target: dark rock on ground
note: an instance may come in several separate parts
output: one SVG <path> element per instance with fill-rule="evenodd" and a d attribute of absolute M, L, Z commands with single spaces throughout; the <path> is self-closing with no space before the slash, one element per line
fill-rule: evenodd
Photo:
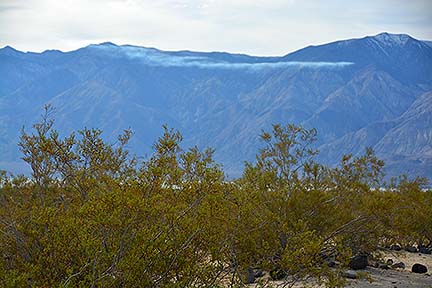
<path fill-rule="evenodd" d="M 406 266 L 405 265 L 403 262 L 396 262 L 398 263 L 394 263 L 391 267 L 394 269 L 405 269 Z"/>
<path fill-rule="evenodd" d="M 354 257 L 353 257 L 350 262 L 349 265 L 350 268 L 354 270 L 366 269 L 364 268 L 366 268 L 368 264 L 368 260 L 367 255 L 358 255 Z"/>
<path fill-rule="evenodd" d="M 417 263 L 413 265 L 411 270 L 413 273 L 417 273 L 422 274 L 427 272 L 428 271 L 426 266 L 422 264 Z"/>
<path fill-rule="evenodd" d="M 405 248 L 405 250 L 412 253 L 416 253 L 417 252 L 417 248 L 413 246 L 409 246 Z"/>
<path fill-rule="evenodd" d="M 340 264 L 339 262 L 334 260 L 330 260 L 328 263 L 328 267 L 332 268 L 335 267 L 339 266 Z"/>
<path fill-rule="evenodd" d="M 423 247 L 419 247 L 418 252 L 424 254 L 432 254 L 432 248 Z"/>
<path fill-rule="evenodd" d="M 386 264 L 390 266 L 391 265 L 395 262 L 391 259 L 387 259 Z"/>
<path fill-rule="evenodd" d="M 253 273 L 255 278 L 259 278 L 264 276 L 265 274 L 266 273 L 262 270 L 257 268 L 255 269 L 253 269 Z"/>
<path fill-rule="evenodd" d="M 243 283 L 247 284 L 251 284 L 255 282 L 255 277 L 254 270 L 252 268 L 248 268 L 246 272 L 245 282 Z"/>
<path fill-rule="evenodd" d="M 388 265 L 384 263 L 380 263 L 379 265 L 378 263 L 378 268 L 381 269 L 386 270 L 390 269 L 389 265 Z"/>
<path fill-rule="evenodd" d="M 395 244 L 393 245 L 392 246 L 391 244 L 390 249 L 396 251 L 400 251 L 401 249 L 401 247 L 399 245 Z"/>
<path fill-rule="evenodd" d="M 357 272 L 353 270 L 348 270 L 343 272 L 343 276 L 350 279 L 357 279 Z"/>

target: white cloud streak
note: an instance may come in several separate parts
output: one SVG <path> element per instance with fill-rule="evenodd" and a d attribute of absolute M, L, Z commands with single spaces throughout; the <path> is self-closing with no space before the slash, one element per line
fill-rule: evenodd
<path fill-rule="evenodd" d="M 264 69 L 283 69 L 291 67 L 300 68 L 308 68 L 312 69 L 317 68 L 327 68 L 332 69 L 345 67 L 355 64 L 351 62 L 301 62 L 297 61 L 281 62 L 265 62 L 243 63 L 245 62 L 234 63 L 218 60 L 210 57 L 202 56 L 178 56 L 151 49 L 141 47 L 125 46 L 116 46 L 108 44 L 109 45 L 92 45 L 88 48 L 97 50 L 104 53 L 109 56 L 113 57 L 135 59 L 141 60 L 143 64 L 151 66 L 174 67 L 193 67 L 205 69 L 222 69 L 239 70 L 260 71 Z"/>

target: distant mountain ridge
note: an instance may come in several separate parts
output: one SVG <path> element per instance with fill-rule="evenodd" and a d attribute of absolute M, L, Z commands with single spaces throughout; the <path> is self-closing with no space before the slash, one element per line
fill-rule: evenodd
<path fill-rule="evenodd" d="M 281 57 L 261 57 L 220 52 L 167 51 L 130 45 L 119 46 L 108 42 L 89 46 L 70 52 L 48 50 L 41 53 L 22 52 L 8 46 L 0 50 L 0 168 L 17 172 L 25 172 L 16 143 L 22 126 L 28 130 L 37 119 L 46 103 L 51 103 L 56 109 L 56 128 L 63 134 L 86 126 L 104 129 L 107 139 L 114 139 L 114 135 L 129 127 L 136 131 L 130 148 L 139 155 L 148 155 L 152 144 L 161 131 L 161 125 L 165 123 L 180 130 L 184 135 L 185 145 L 211 146 L 216 149 L 216 159 L 223 164 L 230 177 L 240 176 L 245 159 L 252 162 L 259 146 L 258 135 L 262 129 L 270 129 L 272 123 L 294 123 L 317 128 L 319 135 L 318 147 L 321 151 L 319 160 L 335 166 L 342 155 L 348 153 L 361 154 L 367 146 L 372 146 L 388 164 L 386 172 L 389 176 L 404 173 L 432 178 L 432 49 L 431 41 L 421 41 L 404 34 L 381 33 L 377 35 L 307 47 Z"/>

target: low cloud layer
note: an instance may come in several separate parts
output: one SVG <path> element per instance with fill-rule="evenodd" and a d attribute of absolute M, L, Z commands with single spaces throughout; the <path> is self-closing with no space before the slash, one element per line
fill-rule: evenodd
<path fill-rule="evenodd" d="M 107 54 L 113 57 L 123 58 L 124 57 L 136 60 L 141 61 L 146 65 L 152 66 L 173 67 L 194 67 L 206 69 L 242 69 L 253 70 L 272 69 L 293 67 L 302 68 L 321 68 L 325 67 L 332 68 L 341 68 L 355 64 L 351 62 L 301 62 L 297 61 L 281 62 L 266 62 L 254 61 L 253 63 L 235 62 L 234 63 L 204 56 L 184 56 L 172 55 L 166 52 L 150 48 L 131 46 L 118 46 L 110 44 L 101 45 L 91 45 L 89 49 L 94 49 Z"/>

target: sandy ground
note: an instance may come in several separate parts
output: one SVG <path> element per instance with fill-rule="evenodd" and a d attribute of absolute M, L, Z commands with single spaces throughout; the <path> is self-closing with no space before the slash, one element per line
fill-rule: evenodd
<path fill-rule="evenodd" d="M 358 270 L 363 272 L 367 272 L 369 276 L 369 280 L 365 279 L 354 279 L 356 280 L 347 279 L 347 283 L 345 287 L 356 288 L 370 288 L 374 287 L 391 288 L 432 288 L 432 255 L 428 255 L 416 253 L 410 253 L 405 251 L 395 252 L 385 252 L 382 256 L 385 261 L 388 259 L 392 259 L 394 263 L 398 262 L 402 262 L 406 265 L 406 269 L 394 269 L 386 270 L 370 267 L 364 270 Z M 297 283 L 292 286 L 287 286 L 283 282 L 277 281 L 269 281 L 265 287 L 293 287 L 298 288 L 303 287 L 320 288 L 324 286 L 313 285 L 313 282 L 303 283 Z M 414 263 L 419 263 L 427 266 L 428 270 L 427 274 L 417 274 L 411 272 L 411 268 Z M 248 287 L 262 287 L 261 285 L 253 284 Z"/>
<path fill-rule="evenodd" d="M 365 271 L 371 276 L 372 282 L 365 280 L 348 280 L 348 283 L 346 287 L 352 287 L 363 288 L 376 287 L 409 288 L 432 288 L 432 276 L 424 274 L 418 274 L 412 273 L 408 271 L 384 270 L 376 268 L 368 267 Z"/>
<path fill-rule="evenodd" d="M 348 284 L 347 287 L 353 287 L 364 288 L 375 287 L 408 288 L 432 288 L 432 255 L 428 255 L 416 253 L 411 253 L 404 251 L 399 252 L 391 252 L 384 253 L 384 260 L 391 259 L 395 262 L 404 262 L 406 268 L 402 270 L 401 269 L 393 270 L 386 270 L 369 267 L 365 270 L 372 278 L 373 282 L 369 282 L 366 280 L 348 280 Z M 428 273 L 424 274 L 411 273 L 411 267 L 416 263 L 424 264 L 428 269 Z"/>

